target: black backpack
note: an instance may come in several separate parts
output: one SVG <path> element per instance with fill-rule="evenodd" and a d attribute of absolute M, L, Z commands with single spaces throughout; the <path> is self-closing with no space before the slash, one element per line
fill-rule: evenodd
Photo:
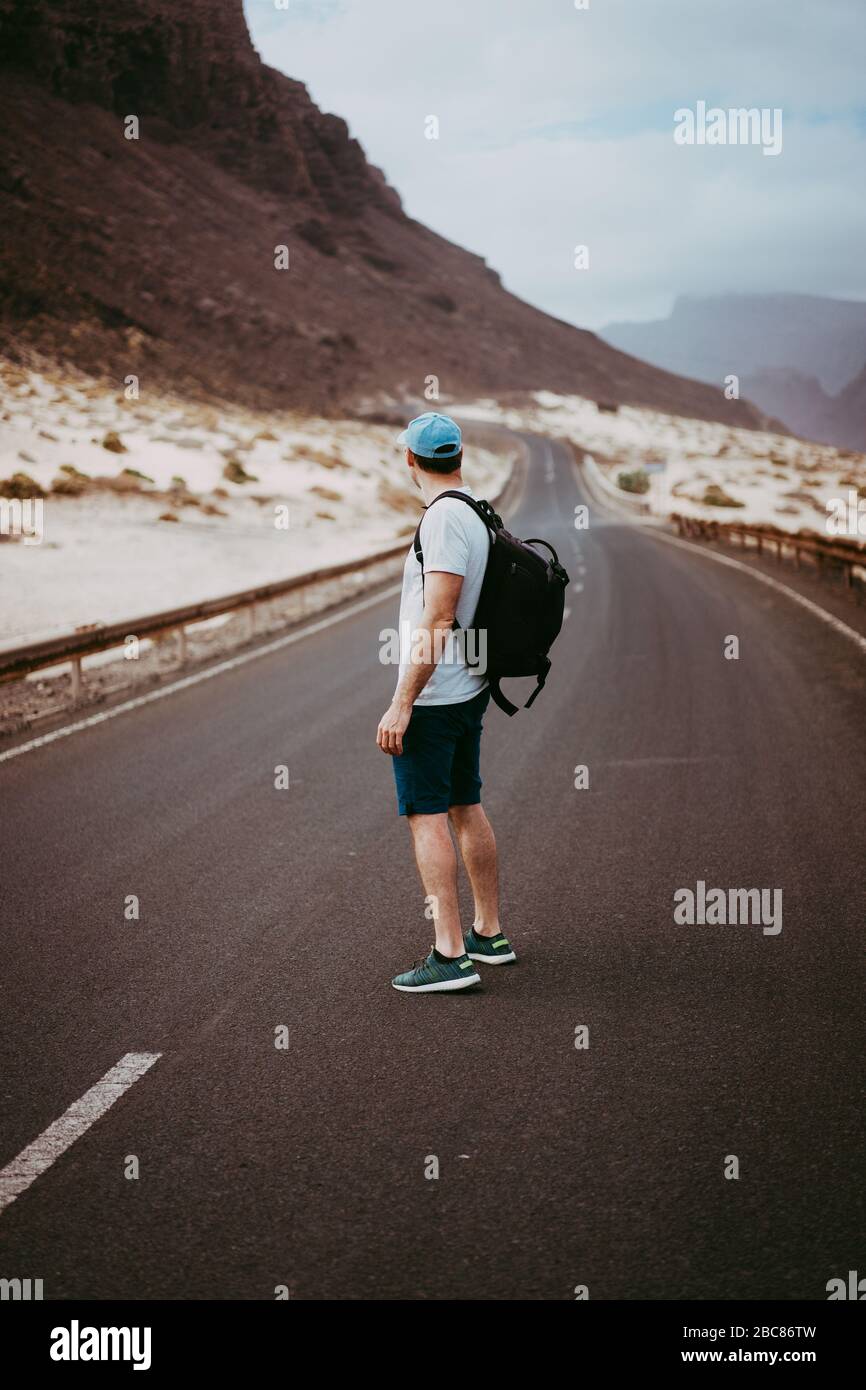
<path fill-rule="evenodd" d="M 543 687 L 551 667 L 548 652 L 562 627 L 565 591 L 569 578 L 551 544 L 537 538 L 523 542 L 505 530 L 501 519 L 487 501 L 475 499 L 462 492 L 451 490 L 440 493 L 430 505 L 444 497 L 455 497 L 470 505 L 488 528 L 490 545 L 486 570 L 472 628 L 487 631 L 487 674 L 493 701 L 511 717 L 519 708 L 504 696 L 499 686 L 502 678 L 534 675 L 538 682 L 524 708 L 530 707 Z M 420 521 L 415 533 L 413 548 L 423 573 Z M 532 548 L 540 544 L 551 552 L 551 561 Z"/>

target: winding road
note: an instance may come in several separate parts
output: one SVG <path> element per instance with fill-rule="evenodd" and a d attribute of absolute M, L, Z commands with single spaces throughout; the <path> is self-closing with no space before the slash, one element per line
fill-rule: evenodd
<path fill-rule="evenodd" d="M 491 706 L 482 753 L 486 803 L 501 846 L 505 927 L 521 955 L 517 967 L 484 973 L 482 991 L 415 998 L 389 989 L 390 976 L 427 951 L 431 932 L 376 728 L 395 678 L 378 660 L 380 630 L 397 622 L 394 592 L 287 647 L 0 765 L 3 873 L 0 1170 L 21 1189 L 0 1211 L 0 1276 L 43 1278 L 45 1299 L 271 1299 L 281 1284 L 297 1299 L 573 1299 L 579 1285 L 594 1299 L 826 1299 L 825 1283 L 864 1262 L 863 981 L 866 657 L 839 633 L 755 579 L 589 506 L 589 529 L 575 530 L 574 507 L 588 500 L 563 445 L 531 437 L 528 475 L 512 528 L 552 539 L 572 577 L 552 677 L 533 708 L 509 720 Z M 673 894 L 697 885 L 783 890 L 784 928 L 676 924 Z M 157 1057 L 65 1146 L 44 1133 L 129 1053 Z M 289 767 L 289 789 L 275 789 L 276 766 Z M 724 656 L 728 636 L 739 638 L 739 659 Z"/>

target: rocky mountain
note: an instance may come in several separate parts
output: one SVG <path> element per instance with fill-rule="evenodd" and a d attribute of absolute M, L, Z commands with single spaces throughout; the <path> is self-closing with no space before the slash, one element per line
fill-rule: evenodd
<path fill-rule="evenodd" d="M 601 330 L 601 336 L 613 345 L 675 372 L 689 369 L 696 378 L 715 384 L 731 371 L 743 378 L 778 369 L 815 377 L 830 395 L 842 389 L 859 371 L 866 361 L 866 303 L 794 294 L 733 294 L 712 297 L 680 296 L 667 319 L 640 323 L 614 323 Z"/>
<path fill-rule="evenodd" d="M 740 391 L 766 413 L 781 420 L 796 433 L 845 448 L 866 450 L 866 408 L 861 389 L 848 391 L 866 367 L 866 303 L 792 294 L 679 297 L 668 320 L 613 324 L 601 331 L 606 342 L 674 372 L 689 371 L 700 380 L 718 384 L 731 372 L 740 377 Z"/>
<path fill-rule="evenodd" d="M 725 403 L 721 391 L 659 370 L 525 304 L 505 290 L 486 263 L 405 216 L 398 198 L 338 117 L 319 112 L 302 84 L 262 64 L 249 39 L 241 0 L 124 0 L 0 0 L 0 334 L 5 352 L 53 357 L 121 383 L 126 375 L 182 392 L 269 407 L 283 405 L 327 412 L 387 394 L 420 396 L 427 376 L 435 373 L 445 394 L 501 393 L 542 387 L 750 426 L 763 422 L 749 402 Z M 287 247 L 288 269 L 278 268 L 281 247 Z"/>
<path fill-rule="evenodd" d="M 807 376 L 789 369 L 776 368 L 747 377 L 742 384 L 745 394 L 769 413 L 784 421 L 789 429 L 804 437 L 832 444 L 840 448 L 866 452 L 866 364 L 858 374 L 836 395 L 828 394 L 816 376 Z"/>
<path fill-rule="evenodd" d="M 857 375 L 834 400 L 832 407 L 831 428 L 848 442 L 844 446 L 866 452 L 866 364 Z"/>

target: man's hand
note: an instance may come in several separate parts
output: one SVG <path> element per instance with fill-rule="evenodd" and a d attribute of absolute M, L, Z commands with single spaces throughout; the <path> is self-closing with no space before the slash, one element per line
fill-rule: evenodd
<path fill-rule="evenodd" d="M 413 648 L 419 638 L 426 639 L 419 643 L 420 654 L 413 652 L 396 690 L 391 705 L 380 721 L 377 734 L 377 744 L 383 752 L 398 756 L 403 754 L 403 737 L 410 720 L 414 703 L 431 677 L 442 654 L 440 644 L 453 628 L 457 603 L 464 576 L 445 571 L 432 571 L 427 574 L 427 580 L 422 623 L 412 635 Z"/>
<path fill-rule="evenodd" d="M 408 725 L 412 711 L 412 706 L 399 702 L 395 699 L 380 720 L 377 733 L 377 744 L 383 752 L 393 755 L 402 755 L 403 749 L 403 735 Z"/>

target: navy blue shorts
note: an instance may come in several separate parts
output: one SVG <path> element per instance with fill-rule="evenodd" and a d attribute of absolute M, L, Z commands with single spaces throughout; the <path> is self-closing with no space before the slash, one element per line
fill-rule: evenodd
<path fill-rule="evenodd" d="M 483 717 L 491 692 L 486 688 L 469 701 L 446 705 L 414 706 L 408 727 L 403 737 L 403 754 L 392 758 L 400 815 L 446 813 L 451 806 L 477 804 L 481 801 L 480 744 Z"/>

